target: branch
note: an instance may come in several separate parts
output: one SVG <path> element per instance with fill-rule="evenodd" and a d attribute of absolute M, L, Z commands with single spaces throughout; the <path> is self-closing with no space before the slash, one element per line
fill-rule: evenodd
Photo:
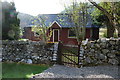
<path fill-rule="evenodd" d="M 107 17 L 108 16 L 109 19 L 113 20 L 114 18 L 107 10 L 100 6 L 95 2 L 91 0 L 87 0 L 92 4 L 94 5 L 92 6 L 94 6 L 104 13 Z"/>

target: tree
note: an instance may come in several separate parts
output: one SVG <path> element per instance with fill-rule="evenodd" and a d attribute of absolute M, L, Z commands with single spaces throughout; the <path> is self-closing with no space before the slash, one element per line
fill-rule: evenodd
<path fill-rule="evenodd" d="M 82 41 L 85 37 L 85 33 L 86 29 L 85 30 L 87 23 L 87 18 L 88 14 L 87 10 L 88 4 L 86 3 L 80 3 L 82 2 L 79 3 L 75 1 L 73 1 L 72 5 L 68 7 L 66 7 L 65 14 L 68 14 L 68 20 L 72 23 L 74 24 L 71 26 L 74 26 L 73 29 L 76 35 L 77 40 L 78 44 L 78 55 L 81 55 L 80 54 L 80 49 Z M 78 64 L 80 68 L 79 61 L 79 56 L 78 57 Z"/>
<path fill-rule="evenodd" d="M 38 15 L 37 17 L 34 17 L 33 22 L 33 24 L 37 25 L 33 27 L 33 31 L 34 31 L 38 32 L 41 36 L 42 40 L 45 42 L 47 42 L 48 38 L 46 34 L 47 28 L 46 24 L 45 23 L 45 22 L 47 18 L 48 17 L 42 16 L 42 17 Z"/>
<path fill-rule="evenodd" d="M 112 27 L 111 26 L 108 18 L 104 13 L 99 10 L 100 9 L 95 8 L 95 9 L 92 13 L 92 15 L 94 19 L 94 24 L 96 24 L 102 26 L 107 27 L 107 37 L 112 37 L 114 33 L 114 28 Z M 109 8 L 111 8 L 110 4 L 108 4 L 101 2 L 103 3 L 99 3 L 100 6 L 102 6 L 110 12 L 108 13 L 111 13 L 111 9 Z"/>
<path fill-rule="evenodd" d="M 19 39 L 20 29 L 19 28 L 20 20 L 17 18 L 18 12 L 16 12 L 16 10 L 14 2 L 9 2 L 11 3 L 6 2 L 2 2 L 2 39 L 4 40 L 8 40 L 6 39 L 11 40 L 15 40 Z"/>
<path fill-rule="evenodd" d="M 102 12 L 106 15 L 109 21 L 110 26 L 109 29 L 110 31 L 108 32 L 113 33 L 114 33 L 114 31 L 115 27 L 118 31 L 118 37 L 120 37 L 120 24 L 119 19 L 120 15 L 118 14 L 120 13 L 119 10 L 120 12 L 119 6 L 120 2 L 112 2 L 110 3 L 112 11 L 113 12 L 110 12 L 106 9 L 99 5 L 95 2 L 91 0 L 87 0 L 91 3 Z M 113 34 L 109 36 L 107 37 L 113 37 Z M 107 1 L 106 3 L 108 3 Z M 116 9 L 116 7 L 117 7 L 117 8 Z"/>
<path fill-rule="evenodd" d="M 85 35 L 85 29 L 87 22 L 87 3 L 83 3 L 79 2 L 81 3 L 73 2 L 73 4 L 67 8 L 66 9 L 65 14 L 68 14 L 68 18 L 71 23 L 73 23 L 72 27 L 73 26 L 74 26 L 73 29 L 75 32 L 78 43 L 78 45 L 80 45 L 82 40 L 84 39 Z"/>

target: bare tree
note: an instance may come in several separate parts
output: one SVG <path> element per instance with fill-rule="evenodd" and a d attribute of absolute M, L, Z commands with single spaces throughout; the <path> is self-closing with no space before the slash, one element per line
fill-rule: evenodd
<path fill-rule="evenodd" d="M 87 13 L 88 15 L 87 8 L 88 4 L 86 3 L 80 3 L 82 2 L 79 3 L 75 1 L 73 1 L 71 6 L 68 8 L 67 6 L 66 10 L 66 14 L 68 14 L 68 18 L 71 23 L 73 23 L 72 27 L 73 26 L 75 26 L 71 28 L 74 30 L 74 31 L 76 35 L 76 37 L 78 44 L 78 55 L 81 55 L 80 54 L 80 50 L 81 44 L 84 38 L 85 38 L 85 34 L 87 21 Z M 79 56 L 78 57 L 78 64 L 80 68 L 79 61 Z"/>
<path fill-rule="evenodd" d="M 38 32 L 41 36 L 42 40 L 45 42 L 47 42 L 48 38 L 46 34 L 47 28 L 48 28 L 45 23 L 46 19 L 46 17 L 44 16 L 40 17 L 42 16 L 38 16 L 33 19 L 33 24 L 37 25 L 33 27 L 34 32 L 35 31 L 39 31 Z"/>

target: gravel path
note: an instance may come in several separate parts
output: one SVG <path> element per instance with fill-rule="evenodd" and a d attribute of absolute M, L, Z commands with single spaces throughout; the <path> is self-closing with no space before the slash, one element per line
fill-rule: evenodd
<path fill-rule="evenodd" d="M 118 66 L 102 66 L 88 67 L 77 68 L 62 66 L 64 65 L 55 65 L 46 70 L 42 73 L 35 75 L 34 78 L 120 78 L 120 73 L 118 73 L 119 69 L 118 70 Z"/>

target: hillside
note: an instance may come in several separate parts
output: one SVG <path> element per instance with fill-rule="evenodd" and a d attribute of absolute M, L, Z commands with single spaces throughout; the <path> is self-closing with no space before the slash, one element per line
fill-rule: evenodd
<path fill-rule="evenodd" d="M 23 28 L 27 26 L 32 24 L 32 20 L 31 20 L 34 16 L 28 14 L 22 13 L 18 13 L 18 17 L 20 20 L 20 27 Z"/>

